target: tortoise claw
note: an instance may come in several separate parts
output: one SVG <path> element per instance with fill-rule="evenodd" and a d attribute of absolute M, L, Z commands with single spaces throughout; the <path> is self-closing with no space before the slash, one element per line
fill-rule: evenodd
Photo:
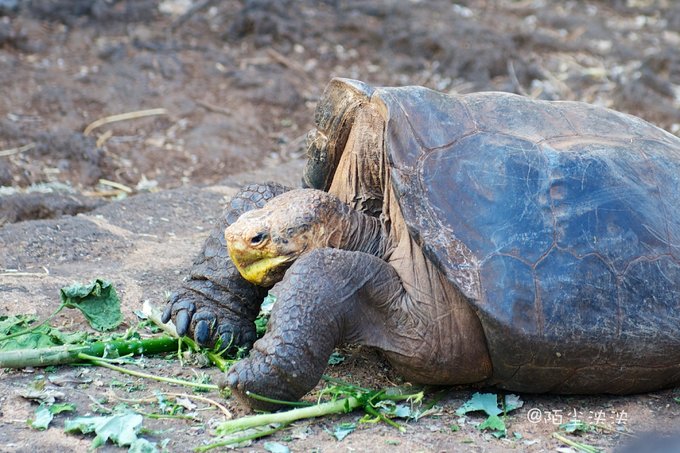
<path fill-rule="evenodd" d="M 209 344 L 211 337 L 211 324 L 206 320 L 201 320 L 196 323 L 194 330 L 194 338 L 197 343 L 202 346 L 206 346 Z"/>
<path fill-rule="evenodd" d="M 246 350 L 250 350 L 257 336 L 253 323 L 241 321 L 236 323 L 230 323 L 222 322 L 217 328 L 217 334 L 221 340 L 221 346 L 224 348 L 229 346 L 228 350 L 233 350 L 237 347 L 240 347 Z"/>
<path fill-rule="evenodd" d="M 176 318 L 176 329 L 179 336 L 184 336 L 189 331 L 189 327 L 191 319 L 191 317 L 187 310 L 183 309 L 177 311 Z"/>
<path fill-rule="evenodd" d="M 163 311 L 161 316 L 161 320 L 163 323 L 167 323 L 170 321 L 172 314 L 173 305 L 171 303 L 167 303 Z"/>

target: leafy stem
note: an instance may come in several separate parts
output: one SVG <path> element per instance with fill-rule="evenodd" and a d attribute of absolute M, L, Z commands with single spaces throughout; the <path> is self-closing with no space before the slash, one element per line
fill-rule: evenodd
<path fill-rule="evenodd" d="M 45 319 L 41 322 L 31 327 L 21 331 L 1 337 L 0 341 L 3 341 L 20 336 L 33 332 L 41 327 L 46 324 L 58 314 L 67 306 L 63 302 L 56 310 Z"/>
<path fill-rule="evenodd" d="M 131 370 L 115 365 L 108 360 L 82 353 L 78 353 L 78 358 L 88 361 L 96 365 L 111 369 L 122 373 L 137 377 L 143 378 L 190 387 L 207 390 L 220 390 L 218 386 L 213 384 L 206 384 L 171 378 L 153 375 L 137 371 Z"/>

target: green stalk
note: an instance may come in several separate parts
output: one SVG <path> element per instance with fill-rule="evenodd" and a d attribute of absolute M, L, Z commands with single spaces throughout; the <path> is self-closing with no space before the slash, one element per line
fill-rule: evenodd
<path fill-rule="evenodd" d="M 61 304 L 56 311 L 49 315 L 46 319 L 39 323 L 27 329 L 4 336 L 0 337 L 0 341 L 3 341 L 20 336 L 30 333 L 36 330 L 47 323 L 52 319 L 66 307 L 66 304 Z"/>
<path fill-rule="evenodd" d="M 364 405 L 364 409 L 366 413 L 374 417 L 376 417 L 381 421 L 395 428 L 401 432 L 406 432 L 406 429 L 402 426 L 390 419 L 370 405 Z"/>
<path fill-rule="evenodd" d="M 596 447 L 581 443 L 573 441 L 555 432 L 551 435 L 559 441 L 565 444 L 575 448 L 579 451 L 586 453 L 597 453 L 601 452 L 601 449 Z"/>
<path fill-rule="evenodd" d="M 80 352 L 77 357 L 82 360 L 88 361 L 96 365 L 111 369 L 119 372 L 137 377 L 155 380 L 161 382 L 169 383 L 207 390 L 219 390 L 219 386 L 212 384 L 204 384 L 177 379 L 164 377 L 127 369 L 113 364 L 99 357 L 91 356 Z"/>
<path fill-rule="evenodd" d="M 229 368 L 236 360 L 229 360 L 225 359 L 219 354 L 212 351 L 206 351 L 205 353 L 209 360 L 221 371 L 225 373 L 227 372 Z"/>
<path fill-rule="evenodd" d="M 313 403 L 302 401 L 288 401 L 275 399 L 264 396 L 248 391 L 246 391 L 246 395 L 251 398 L 257 400 L 274 404 L 280 405 L 284 405 L 296 407 L 308 407 L 313 405 Z"/>
<path fill-rule="evenodd" d="M 162 337 L 138 340 L 117 340 L 105 342 L 97 342 L 87 345 L 67 345 L 36 349 L 24 349 L 0 352 L 0 368 L 13 368 L 42 367 L 74 363 L 82 360 L 77 356 L 82 353 L 88 356 L 103 357 L 116 357 L 128 355 L 151 355 L 175 351 L 177 347 L 177 340 L 166 336 Z"/>
<path fill-rule="evenodd" d="M 219 425 L 216 430 L 219 435 L 226 435 L 231 433 L 269 424 L 279 424 L 286 425 L 298 419 L 319 417 L 332 414 L 347 413 L 363 405 L 356 397 L 349 397 L 308 407 L 297 408 L 284 412 L 254 415 L 228 421 Z"/>
<path fill-rule="evenodd" d="M 270 435 L 284 428 L 287 425 L 281 425 L 269 429 L 263 430 L 258 431 L 254 433 L 234 438 L 227 439 L 204 446 L 194 448 L 194 452 L 203 452 L 208 451 L 212 449 L 230 445 L 237 444 L 262 437 Z"/>

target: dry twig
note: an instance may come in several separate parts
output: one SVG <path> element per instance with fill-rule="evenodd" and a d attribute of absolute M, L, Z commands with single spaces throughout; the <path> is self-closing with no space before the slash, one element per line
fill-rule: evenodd
<path fill-rule="evenodd" d="M 27 151 L 28 151 L 36 147 L 36 143 L 30 143 L 20 147 L 3 150 L 0 150 L 0 157 L 5 157 L 21 153 Z"/>
<path fill-rule="evenodd" d="M 162 108 L 155 108 L 157 109 L 152 109 L 129 112 L 121 114 L 113 115 L 101 118 L 93 122 L 86 127 L 83 132 L 83 135 L 87 136 L 95 129 L 103 125 L 111 123 L 141 118 L 150 116 L 165 115 L 168 113 L 166 109 Z"/>

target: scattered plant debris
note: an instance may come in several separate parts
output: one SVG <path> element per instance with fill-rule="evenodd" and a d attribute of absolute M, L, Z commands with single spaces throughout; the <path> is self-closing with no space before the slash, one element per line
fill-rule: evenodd
<path fill-rule="evenodd" d="M 487 414 L 488 418 L 476 427 L 480 430 L 488 430 L 496 437 L 505 437 L 507 433 L 507 429 L 504 420 L 508 413 L 523 406 L 523 402 L 517 395 L 506 395 L 499 398 L 498 395 L 490 393 L 475 393 L 472 397 L 457 410 L 456 414 L 461 416 L 471 412 L 483 411 Z M 499 417 L 502 413 L 503 417 Z"/>

